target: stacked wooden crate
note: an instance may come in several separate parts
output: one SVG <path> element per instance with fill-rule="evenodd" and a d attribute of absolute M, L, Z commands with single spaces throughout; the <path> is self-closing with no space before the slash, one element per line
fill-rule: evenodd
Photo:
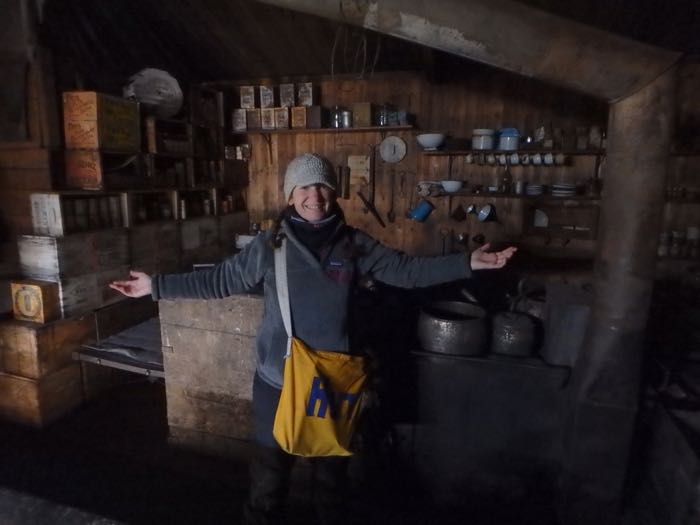
<path fill-rule="evenodd" d="M 41 235 L 25 235 L 18 238 L 20 266 L 23 275 L 28 278 L 58 283 L 62 318 L 66 318 L 91 312 L 95 309 L 120 299 L 119 294 L 107 286 L 110 281 L 127 277 L 129 266 L 129 259 L 127 233 L 125 229 L 110 229 L 92 232 L 78 233 L 61 237 Z"/>
<path fill-rule="evenodd" d="M 249 438 L 251 429 L 252 384 L 255 367 L 255 340 L 263 310 L 263 297 L 254 295 L 240 295 L 220 300 L 163 300 L 159 302 L 166 386 L 168 420 L 172 443 L 199 449 L 225 453 L 232 446 L 231 439 L 242 440 Z"/>
<path fill-rule="evenodd" d="M 52 422 L 81 404 L 83 397 L 81 366 L 72 361 L 71 354 L 82 341 L 94 337 L 95 326 L 93 315 L 88 315 L 64 320 L 58 320 L 43 324 L 14 320 L 0 321 L 0 417 L 20 423 L 40 427 Z"/>

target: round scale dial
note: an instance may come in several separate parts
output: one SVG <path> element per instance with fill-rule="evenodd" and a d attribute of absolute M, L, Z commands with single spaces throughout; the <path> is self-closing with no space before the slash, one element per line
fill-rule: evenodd
<path fill-rule="evenodd" d="M 383 161 L 390 163 L 396 163 L 401 161 L 405 157 L 407 149 L 406 142 L 397 136 L 388 136 L 380 143 L 379 150 L 380 156 Z"/>

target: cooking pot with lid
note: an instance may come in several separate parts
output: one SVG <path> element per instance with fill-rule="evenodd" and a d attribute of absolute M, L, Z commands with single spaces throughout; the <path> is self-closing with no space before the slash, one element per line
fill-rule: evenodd
<path fill-rule="evenodd" d="M 430 352 L 454 355 L 479 355 L 484 353 L 488 342 L 488 338 L 485 309 L 478 305 L 457 301 L 437 301 L 425 305 L 421 310 L 418 321 L 418 338 L 423 349 Z"/>

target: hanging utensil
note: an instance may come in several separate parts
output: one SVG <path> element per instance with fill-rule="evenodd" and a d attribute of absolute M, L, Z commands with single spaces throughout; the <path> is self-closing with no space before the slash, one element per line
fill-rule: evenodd
<path fill-rule="evenodd" d="M 357 194 L 363 203 L 368 212 L 370 212 L 382 227 L 386 227 L 386 226 L 375 206 L 363 195 L 361 191 L 358 191 Z"/>
<path fill-rule="evenodd" d="M 394 193 L 395 179 L 396 175 L 394 166 L 392 165 L 390 168 L 390 181 L 389 198 L 390 200 L 389 209 L 387 213 L 387 218 L 390 223 L 396 222 L 395 221 L 396 216 L 394 210 Z"/>

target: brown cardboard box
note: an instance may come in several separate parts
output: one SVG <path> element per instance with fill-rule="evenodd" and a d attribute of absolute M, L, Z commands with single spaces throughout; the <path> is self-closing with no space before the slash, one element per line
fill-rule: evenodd
<path fill-rule="evenodd" d="M 320 106 L 298 106 L 291 109 L 291 120 L 292 128 L 297 129 L 301 129 L 305 128 L 310 129 L 318 129 L 322 127 L 322 110 Z"/>
<path fill-rule="evenodd" d="M 40 323 L 44 323 L 61 317 L 59 295 L 59 288 L 57 283 L 44 281 L 32 280 L 11 282 L 11 291 L 13 307 L 13 314 L 16 319 Z"/>
<path fill-rule="evenodd" d="M 141 146 L 140 117 L 138 103 L 121 98 L 90 91 L 63 92 L 64 124 L 66 147 L 70 149 L 97 149 L 128 152 L 138 152 Z"/>
<path fill-rule="evenodd" d="M 373 107 L 372 103 L 367 102 L 353 103 L 352 105 L 353 123 L 353 127 L 371 127 L 373 123 Z"/>
<path fill-rule="evenodd" d="M 267 130 L 271 130 L 275 129 L 275 108 L 264 108 L 260 110 L 261 112 L 261 125 L 262 129 Z"/>
<path fill-rule="evenodd" d="M 259 130 L 262 128 L 261 111 L 260 109 L 246 109 L 247 130 Z"/>
<path fill-rule="evenodd" d="M 289 129 L 290 120 L 289 116 L 290 112 L 289 107 L 281 107 L 277 108 L 274 108 L 275 129 Z"/>

